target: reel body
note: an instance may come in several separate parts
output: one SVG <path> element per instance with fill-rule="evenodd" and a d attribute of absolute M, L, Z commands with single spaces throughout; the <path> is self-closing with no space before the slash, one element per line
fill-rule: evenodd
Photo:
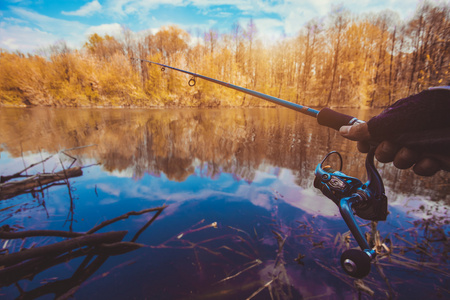
<path fill-rule="evenodd" d="M 341 257 L 341 264 L 347 274 L 357 278 L 361 278 L 367 275 L 370 271 L 370 267 L 371 261 L 376 257 L 376 252 L 370 247 L 368 242 L 360 228 L 356 222 L 354 215 L 366 220 L 377 221 L 382 221 L 386 220 L 388 214 L 387 205 L 387 199 L 382 180 L 374 165 L 374 154 L 375 148 L 372 148 L 367 155 L 365 164 L 368 180 L 365 184 L 358 179 L 347 175 L 342 172 L 342 157 L 337 151 L 329 152 L 315 170 L 315 175 L 314 186 L 322 191 L 323 194 L 331 200 L 338 206 L 340 213 L 361 249 L 362 250 L 350 249 L 344 252 Z M 333 154 L 337 155 L 340 160 L 340 167 L 339 171 L 332 168 L 324 163 Z"/>

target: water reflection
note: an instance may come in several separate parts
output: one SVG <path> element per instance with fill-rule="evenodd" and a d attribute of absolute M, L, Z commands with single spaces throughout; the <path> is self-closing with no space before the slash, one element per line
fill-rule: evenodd
<path fill-rule="evenodd" d="M 380 260 L 379 265 L 363 282 L 357 282 L 345 275 L 339 266 L 339 257 L 343 250 L 357 245 L 348 235 L 348 231 L 335 205 L 312 187 L 314 168 L 328 151 L 337 150 L 344 154 L 344 172 L 359 178 L 365 177 L 364 156 L 355 152 L 355 145 L 339 137 L 336 132 L 319 127 L 313 119 L 283 109 L 167 110 L 63 109 L 34 108 L 30 109 L 0 109 L 0 138 L 2 150 L 0 158 L 0 175 L 13 174 L 29 164 L 58 151 L 88 145 L 96 145 L 71 152 L 80 166 L 101 163 L 86 169 L 82 177 L 70 179 L 74 200 L 71 228 L 66 222 L 71 202 L 67 187 L 57 186 L 48 189 L 36 199 L 31 195 L 22 195 L 0 202 L 1 225 L 8 224 L 18 229 L 63 230 L 86 232 L 103 221 L 131 211 L 139 211 L 168 204 L 156 221 L 138 239 L 144 246 L 131 252 L 109 258 L 83 279 L 75 293 L 75 298 L 234 299 L 302 298 L 321 297 L 332 299 L 352 298 L 358 295 L 357 284 L 365 297 L 373 292 L 376 297 L 411 297 L 411 284 L 415 285 L 414 296 L 447 295 L 448 264 L 440 262 L 447 254 L 448 227 L 445 223 L 446 211 L 433 212 L 437 219 L 428 221 L 426 209 L 439 201 L 449 201 L 448 175 L 444 173 L 425 180 L 408 171 L 400 172 L 387 165 L 379 166 L 388 191 L 391 215 L 378 225 L 384 242 L 393 241 L 393 254 Z M 81 258 L 74 259 L 37 275 L 32 281 L 20 280 L 16 283 L 23 290 L 34 290 L 49 281 L 68 277 L 82 262 Z M 148 221 L 147 217 L 137 216 L 111 225 L 110 231 L 138 232 Z M 0 291 L 10 299 L 21 295 L 12 284 Z M 60 161 L 46 163 L 45 168 L 51 171 Z M 428 223 L 409 223 L 426 217 Z M 443 231 L 440 242 L 433 238 Z M 404 207 L 416 203 L 418 207 Z M 125 236 L 129 242 L 134 236 Z"/>
<path fill-rule="evenodd" d="M 342 152 L 344 159 L 344 172 L 358 178 L 365 178 L 364 155 L 356 153 L 354 143 L 341 138 L 336 132 L 317 125 L 315 119 L 284 109 L 223 109 L 219 110 L 201 109 L 158 110 L 64 109 L 33 108 L 29 109 L 2 109 L 0 140 L 4 148 L 14 157 L 20 157 L 22 153 L 36 153 L 40 148 L 52 153 L 65 149 L 94 144 L 96 148 L 85 151 L 84 156 L 101 162 L 106 171 L 128 175 L 138 179 L 147 174 L 158 176 L 165 175 L 169 180 L 183 181 L 199 167 L 203 175 L 214 178 L 223 172 L 233 174 L 236 178 L 251 182 L 255 179 L 256 172 L 272 166 L 292 170 L 296 177 L 296 183 L 303 188 L 311 185 L 313 169 L 328 151 L 335 150 Z M 435 201 L 441 200 L 450 201 L 450 187 L 448 173 L 443 172 L 434 177 L 425 179 L 407 171 L 399 171 L 388 165 L 380 165 L 380 172 L 388 189 L 396 191 L 390 196 L 395 198 L 395 194 L 420 195 Z M 351 115 L 360 113 L 358 117 L 367 119 L 374 111 L 350 111 Z"/>

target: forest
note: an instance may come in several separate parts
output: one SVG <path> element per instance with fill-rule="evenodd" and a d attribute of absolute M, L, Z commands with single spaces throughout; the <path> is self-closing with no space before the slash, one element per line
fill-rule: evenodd
<path fill-rule="evenodd" d="M 32 55 L 0 49 L 0 106 L 136 107 L 207 107 L 266 106 L 270 104 L 235 91 L 198 79 L 194 88 L 188 85 L 189 75 L 160 68 L 135 59 L 140 58 L 162 63 L 231 83 L 300 104 L 315 107 L 385 107 L 402 98 L 433 86 L 450 85 L 450 6 L 425 1 L 417 6 L 414 16 L 407 20 L 402 20 L 392 11 L 383 11 L 375 14 L 355 15 L 342 7 L 335 9 L 323 18 L 314 18 L 307 22 L 296 36 L 268 42 L 257 38 L 258 29 L 252 20 L 243 26 L 236 22 L 226 33 L 213 28 L 203 32 L 190 33 L 174 25 L 160 28 L 156 33 L 137 34 L 124 27 L 122 37 L 91 34 L 81 49 L 70 49 L 63 40 Z"/>

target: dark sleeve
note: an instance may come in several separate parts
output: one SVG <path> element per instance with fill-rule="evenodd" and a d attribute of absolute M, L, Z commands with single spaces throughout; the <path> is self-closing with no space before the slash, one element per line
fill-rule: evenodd
<path fill-rule="evenodd" d="M 392 140 L 403 134 L 421 131 L 426 131 L 436 129 L 450 128 L 450 90 L 444 89 L 437 89 L 435 90 L 427 90 L 415 95 L 399 100 L 390 107 L 377 116 L 374 117 L 368 121 L 368 128 L 371 135 L 375 140 Z"/>

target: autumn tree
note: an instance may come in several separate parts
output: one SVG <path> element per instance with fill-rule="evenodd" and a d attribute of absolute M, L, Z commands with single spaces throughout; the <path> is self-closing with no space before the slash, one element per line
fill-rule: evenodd
<path fill-rule="evenodd" d="M 232 45 L 235 63 L 239 66 L 241 66 L 243 58 L 244 52 L 244 46 L 243 42 L 244 38 L 244 31 L 240 24 L 238 22 L 234 22 L 232 26 L 231 31 L 232 41 Z"/>
<path fill-rule="evenodd" d="M 420 90 L 430 86 L 442 84 L 444 80 L 450 78 L 444 73 L 449 71 L 448 65 L 450 61 L 450 8 L 447 6 L 434 6 L 429 2 L 425 1 L 419 8 L 414 18 L 409 22 L 408 26 L 412 36 L 413 55 L 408 86 L 410 92 Z"/>
<path fill-rule="evenodd" d="M 298 45 L 304 45 L 304 51 L 299 53 L 303 57 L 299 57 L 298 63 L 298 67 L 297 92 L 297 101 L 301 99 L 302 102 L 304 102 L 307 96 L 310 82 L 313 75 L 312 73 L 315 68 L 316 63 L 315 60 L 320 41 L 319 35 L 321 34 L 323 25 L 320 21 L 316 19 L 311 19 L 305 26 L 303 32 L 299 35 L 298 40 Z"/>
<path fill-rule="evenodd" d="M 211 58 L 214 58 L 214 51 L 217 46 L 218 40 L 219 35 L 217 31 L 211 28 L 206 32 L 204 33 L 204 37 L 205 45 L 209 51 Z"/>
<path fill-rule="evenodd" d="M 340 64 L 340 57 L 343 45 L 344 39 L 344 34 L 347 27 L 349 23 L 349 19 L 348 12 L 341 7 L 337 7 L 330 15 L 331 24 L 328 29 L 329 35 L 329 43 L 332 57 L 330 61 L 331 61 L 331 78 L 328 95 L 326 101 L 325 106 L 330 106 L 332 100 L 333 92 L 335 87 L 339 64 Z"/>
<path fill-rule="evenodd" d="M 161 28 L 154 36 L 153 42 L 154 44 L 150 46 L 150 48 L 154 47 L 162 56 L 163 60 L 169 64 L 174 60 L 176 55 L 182 54 L 188 48 L 188 44 L 190 37 L 188 33 L 177 26 L 172 25 L 170 26 L 166 26 Z"/>
<path fill-rule="evenodd" d="M 103 59 L 107 60 L 111 58 L 115 53 L 123 53 L 123 49 L 121 44 L 112 36 L 106 35 L 102 37 L 96 33 L 89 35 L 87 42 L 83 45 L 87 50 L 89 54 L 93 55 L 99 59 Z"/>

